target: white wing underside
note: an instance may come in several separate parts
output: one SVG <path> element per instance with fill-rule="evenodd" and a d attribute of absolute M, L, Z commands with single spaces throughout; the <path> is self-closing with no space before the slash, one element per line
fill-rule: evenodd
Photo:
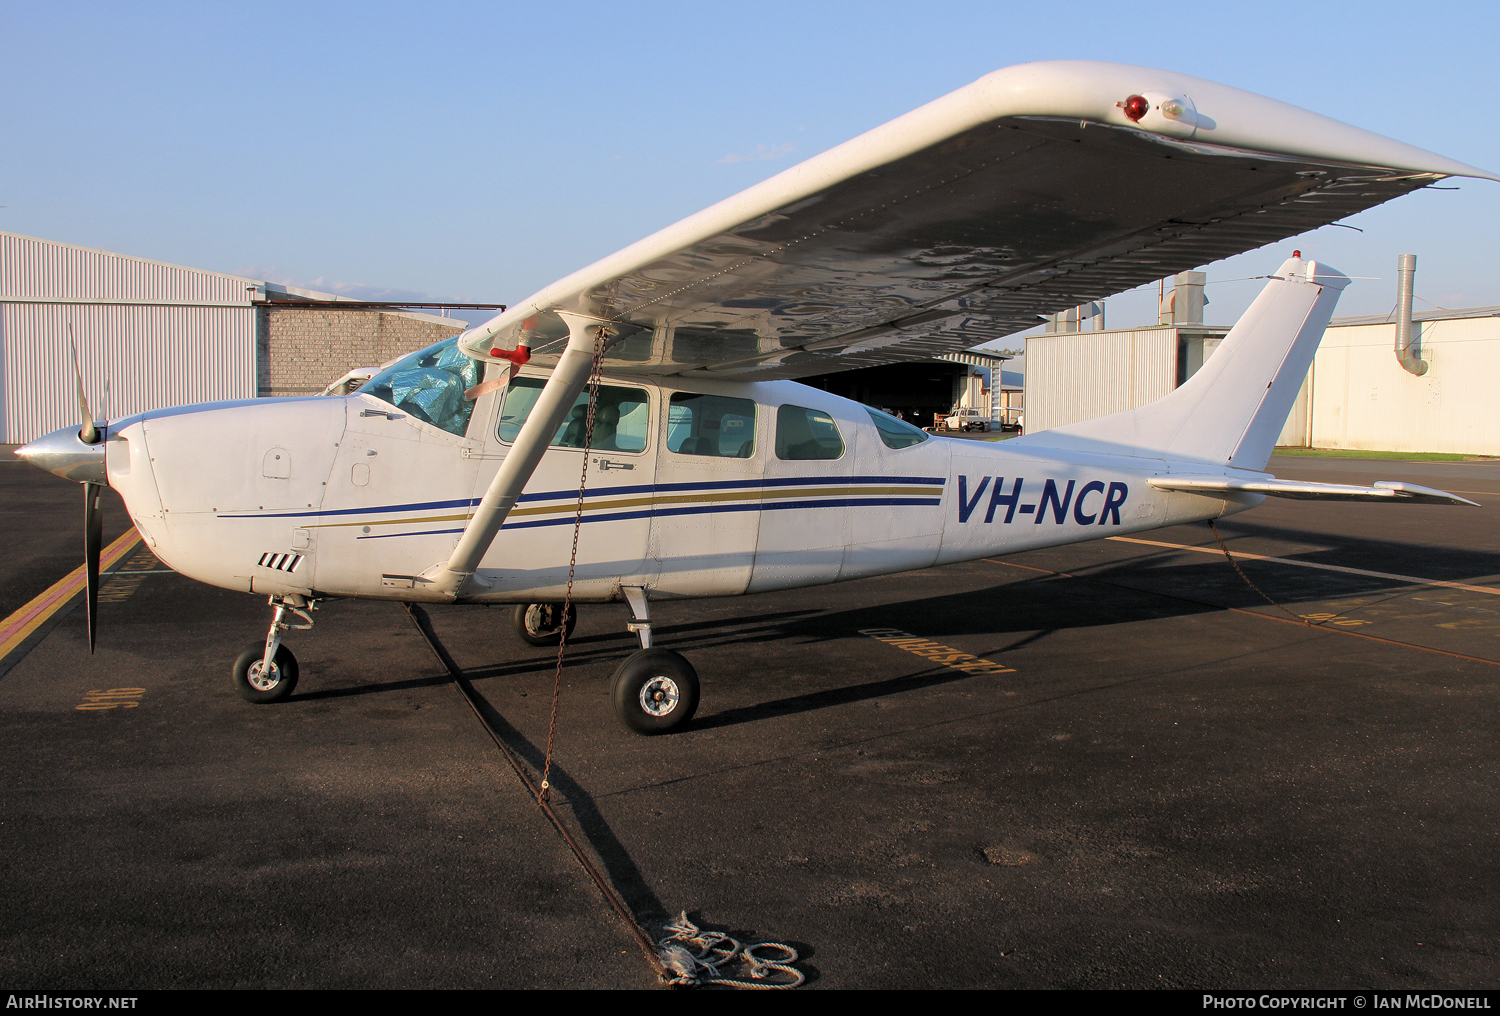
<path fill-rule="evenodd" d="M 1371 486 L 1363 486 L 1283 480 L 1269 477 L 1248 479 L 1220 476 L 1191 477 L 1187 476 L 1151 477 L 1148 482 L 1157 489 L 1199 494 L 1259 494 L 1298 500 L 1351 501 L 1394 503 L 1451 504 L 1478 506 L 1476 503 L 1447 492 L 1401 481 L 1378 481 Z"/>
<path fill-rule="evenodd" d="M 1071 61 L 1020 65 L 995 73 L 752 187 L 560 280 L 463 336 L 462 345 L 473 356 L 515 346 L 529 320 L 533 355 L 543 366 L 555 361 L 567 333 L 558 310 L 614 321 L 621 337 L 611 350 L 608 369 L 757 380 L 795 377 L 942 355 L 1029 328 L 1041 317 L 1332 222 L 1448 176 L 1496 176 L 1283 103 L 1196 78 L 1122 65 Z M 1135 93 L 1150 99 L 1151 109 L 1137 125 L 1126 118 L 1120 104 Z M 1179 116 L 1167 118 L 1161 104 L 1176 99 Z"/>

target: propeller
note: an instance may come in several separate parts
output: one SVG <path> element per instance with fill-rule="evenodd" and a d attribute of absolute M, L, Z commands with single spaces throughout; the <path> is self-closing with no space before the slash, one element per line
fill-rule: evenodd
<path fill-rule="evenodd" d="M 87 402 L 72 331 L 71 322 L 68 326 L 69 343 L 75 374 L 77 393 L 82 424 L 79 435 L 81 442 L 90 445 L 98 443 L 101 438 Z"/>
<path fill-rule="evenodd" d="M 84 482 L 85 504 L 84 520 L 85 540 L 86 592 L 88 637 L 90 653 L 94 653 L 97 631 L 97 604 L 99 584 L 99 570 L 102 540 L 102 514 L 99 503 L 103 485 L 91 482 Z"/>
<path fill-rule="evenodd" d="M 103 484 L 84 481 L 84 531 L 88 639 L 91 655 L 95 649 L 97 629 L 97 606 L 99 583 L 99 570 L 102 542 L 102 513 L 99 506 Z M 94 445 L 104 440 L 102 430 L 96 423 L 88 405 L 72 333 L 72 325 L 68 323 L 69 342 L 75 374 L 80 414 L 83 422 L 78 437 L 83 444 Z"/>

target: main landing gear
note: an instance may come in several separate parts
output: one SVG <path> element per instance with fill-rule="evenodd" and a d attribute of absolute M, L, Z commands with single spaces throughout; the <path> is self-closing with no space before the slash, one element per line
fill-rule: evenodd
<path fill-rule="evenodd" d="M 525 642 L 533 646 L 543 647 L 559 645 L 564 629 L 570 638 L 577 622 L 577 608 L 570 603 L 564 623 L 562 603 L 534 603 L 518 605 L 514 611 L 513 622 L 516 633 Z"/>
<path fill-rule="evenodd" d="M 699 702 L 699 684 L 696 672 L 686 658 L 674 651 L 652 647 L 648 604 L 644 588 L 624 586 L 623 591 L 634 618 L 626 627 L 639 637 L 641 648 L 627 658 L 616 671 L 612 681 L 611 698 L 615 714 L 625 727 L 638 734 L 651 735 L 670 733 L 684 728 L 691 721 Z"/>
<path fill-rule="evenodd" d="M 652 646 L 648 602 L 643 587 L 622 587 L 633 618 L 626 628 L 640 639 L 640 649 L 625 659 L 612 678 L 611 699 L 617 719 L 628 729 L 642 735 L 667 734 L 683 729 L 691 721 L 699 702 L 699 681 L 695 670 L 682 654 Z M 515 630 L 522 640 L 534 646 L 557 646 L 563 632 L 562 603 L 535 603 L 516 606 L 514 617 Z M 566 618 L 566 630 L 570 638 L 577 619 L 576 608 L 570 608 Z"/>
<path fill-rule="evenodd" d="M 280 643 L 285 630 L 309 630 L 314 624 L 309 612 L 316 608 L 316 602 L 295 594 L 286 596 L 270 596 L 267 602 L 276 609 L 265 641 L 247 645 L 235 662 L 232 673 L 234 686 L 239 695 L 252 703 L 263 704 L 281 701 L 290 695 L 295 688 L 299 675 L 297 662 L 291 651 Z M 305 624 L 288 623 L 285 619 L 288 611 L 305 620 Z"/>

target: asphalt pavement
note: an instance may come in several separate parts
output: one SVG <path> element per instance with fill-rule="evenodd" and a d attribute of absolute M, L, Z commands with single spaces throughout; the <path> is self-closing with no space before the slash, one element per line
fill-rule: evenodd
<path fill-rule="evenodd" d="M 609 677 L 633 647 L 624 605 L 584 607 L 562 680 L 555 776 L 560 812 L 640 922 L 654 931 L 681 910 L 705 926 L 796 946 L 809 987 L 1478 987 L 1497 981 L 1500 879 L 1493 864 L 1500 816 L 1500 464 L 1276 459 L 1277 476 L 1348 482 L 1398 478 L 1466 493 L 1483 508 L 1274 502 L 1219 524 L 1229 548 L 1250 555 L 1237 575 L 1203 525 L 913 573 L 772 594 L 653 605 L 657 644 L 685 653 L 703 677 L 703 706 L 688 732 L 653 739 L 627 733 L 609 710 Z M 25 990 L 107 987 L 653 987 L 657 983 L 629 934 L 529 798 L 405 612 L 397 604 L 341 601 L 322 607 L 315 630 L 289 636 L 303 675 L 296 695 L 278 706 L 250 706 L 232 692 L 229 664 L 270 620 L 264 599 L 206 587 L 165 571 L 143 547 L 103 587 L 99 649 L 91 657 L 77 608 L 0 678 L 0 982 Z M 548 728 L 554 654 L 519 642 L 504 608 L 435 607 L 429 616 L 507 745 L 538 767 Z M 0 525 L 18 552 L 0 564 L 7 611 L 59 579 L 82 557 L 78 485 L 0 463 Z M 894 629 L 1002 664 L 1003 673 L 967 675 L 862 632 Z M 111 491 L 106 538 L 127 524 Z"/>

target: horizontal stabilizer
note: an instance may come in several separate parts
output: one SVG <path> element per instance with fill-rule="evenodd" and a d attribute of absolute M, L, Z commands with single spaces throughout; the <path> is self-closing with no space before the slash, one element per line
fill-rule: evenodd
<path fill-rule="evenodd" d="M 1304 500 L 1351 501 L 1404 503 L 1480 505 L 1456 495 L 1436 489 L 1400 481 L 1378 481 L 1372 486 L 1363 486 L 1283 480 L 1272 477 L 1240 478 L 1225 476 L 1164 476 L 1150 478 L 1148 482 L 1157 489 L 1200 494 L 1233 493 L 1249 493 Z"/>

